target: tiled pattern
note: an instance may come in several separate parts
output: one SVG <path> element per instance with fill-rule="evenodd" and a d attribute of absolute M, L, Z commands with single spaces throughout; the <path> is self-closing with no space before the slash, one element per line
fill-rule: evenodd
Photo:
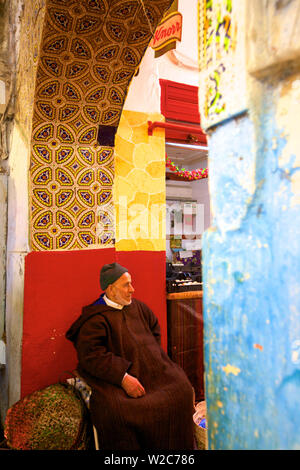
<path fill-rule="evenodd" d="M 246 109 L 246 82 L 244 62 L 245 56 L 245 3 L 238 0 L 199 0 L 199 58 L 200 72 L 199 101 L 202 127 L 207 128 Z"/>
<path fill-rule="evenodd" d="M 149 138 L 147 121 L 158 121 L 164 118 L 159 114 L 151 114 L 123 111 L 116 140 L 115 151 L 115 175 L 114 194 L 116 217 L 116 250 L 121 251 L 135 250 L 156 251 L 165 250 L 165 147 L 164 130 L 156 129 L 154 135 Z"/>
<path fill-rule="evenodd" d="M 117 128 L 130 81 L 134 75 L 157 24 L 170 4 L 171 0 L 47 0 L 46 11 L 38 60 L 32 132 L 32 149 L 30 170 L 31 194 L 31 241 L 33 250 L 77 249 L 94 246 L 108 246 L 114 244 L 114 212 L 112 194 L 114 174 L 114 154 L 112 146 L 99 145 L 97 137 L 99 125 Z"/>

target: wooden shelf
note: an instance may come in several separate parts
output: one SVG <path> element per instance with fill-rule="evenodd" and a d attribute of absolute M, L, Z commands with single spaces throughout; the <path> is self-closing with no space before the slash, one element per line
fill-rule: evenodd
<path fill-rule="evenodd" d="M 197 291 L 192 291 L 180 292 L 168 293 L 167 296 L 167 300 L 176 300 L 185 299 L 202 298 L 203 296 L 203 291 L 201 290 Z"/>

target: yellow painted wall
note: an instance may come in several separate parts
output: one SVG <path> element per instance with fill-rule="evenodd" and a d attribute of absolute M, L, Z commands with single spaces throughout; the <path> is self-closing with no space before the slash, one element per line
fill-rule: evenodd
<path fill-rule="evenodd" d="M 164 117 L 160 114 L 149 114 L 124 110 L 121 117 L 115 144 L 115 177 L 113 190 L 115 210 L 115 222 L 116 250 L 120 251 L 135 250 L 141 250 L 158 251 L 165 250 L 165 133 L 163 129 L 156 128 L 153 136 L 148 136 L 148 121 L 163 121 Z"/>

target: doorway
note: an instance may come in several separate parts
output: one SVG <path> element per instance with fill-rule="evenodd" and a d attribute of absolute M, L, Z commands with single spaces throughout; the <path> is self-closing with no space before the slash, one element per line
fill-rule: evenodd
<path fill-rule="evenodd" d="M 174 176 L 170 169 L 166 173 L 166 267 L 167 301 L 168 349 L 169 356 L 184 369 L 194 389 L 196 403 L 205 400 L 204 385 L 203 330 L 203 294 L 202 271 L 202 233 L 210 225 L 210 214 L 207 178 L 191 181 Z M 183 145 L 174 147 L 167 142 L 166 148 L 172 162 L 179 168 L 188 168 L 191 172 L 193 168 L 207 168 L 207 149 L 201 148 L 190 148 Z"/>
<path fill-rule="evenodd" d="M 183 84 L 161 80 L 161 111 L 166 120 L 166 144 L 165 148 L 166 158 L 166 272 L 168 347 L 168 353 L 172 360 L 180 365 L 186 373 L 194 389 L 196 403 L 205 401 L 204 380 L 203 333 L 203 294 L 202 271 L 202 234 L 210 224 L 210 203 L 208 187 L 208 151 L 206 137 L 201 129 L 198 108 L 198 88 Z"/>

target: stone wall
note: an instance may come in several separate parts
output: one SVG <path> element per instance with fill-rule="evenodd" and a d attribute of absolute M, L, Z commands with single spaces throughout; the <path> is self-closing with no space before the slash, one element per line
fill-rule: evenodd
<path fill-rule="evenodd" d="M 209 135 L 209 170 L 212 216 L 212 225 L 204 236 L 203 250 L 206 393 L 208 408 L 209 445 L 211 449 L 299 449 L 300 343 L 300 232 L 299 135 L 296 116 L 300 116 L 300 76 L 299 61 L 300 55 L 299 2 L 295 1 L 251 1 L 213 2 L 207 14 L 212 20 L 211 40 L 208 45 L 200 34 L 203 57 L 211 57 L 215 60 L 201 70 L 200 79 L 207 80 L 208 87 L 202 90 L 200 113 L 205 117 L 204 125 Z M 214 78 L 216 87 L 209 86 Z M 226 29 L 231 18 L 231 29 Z"/>

